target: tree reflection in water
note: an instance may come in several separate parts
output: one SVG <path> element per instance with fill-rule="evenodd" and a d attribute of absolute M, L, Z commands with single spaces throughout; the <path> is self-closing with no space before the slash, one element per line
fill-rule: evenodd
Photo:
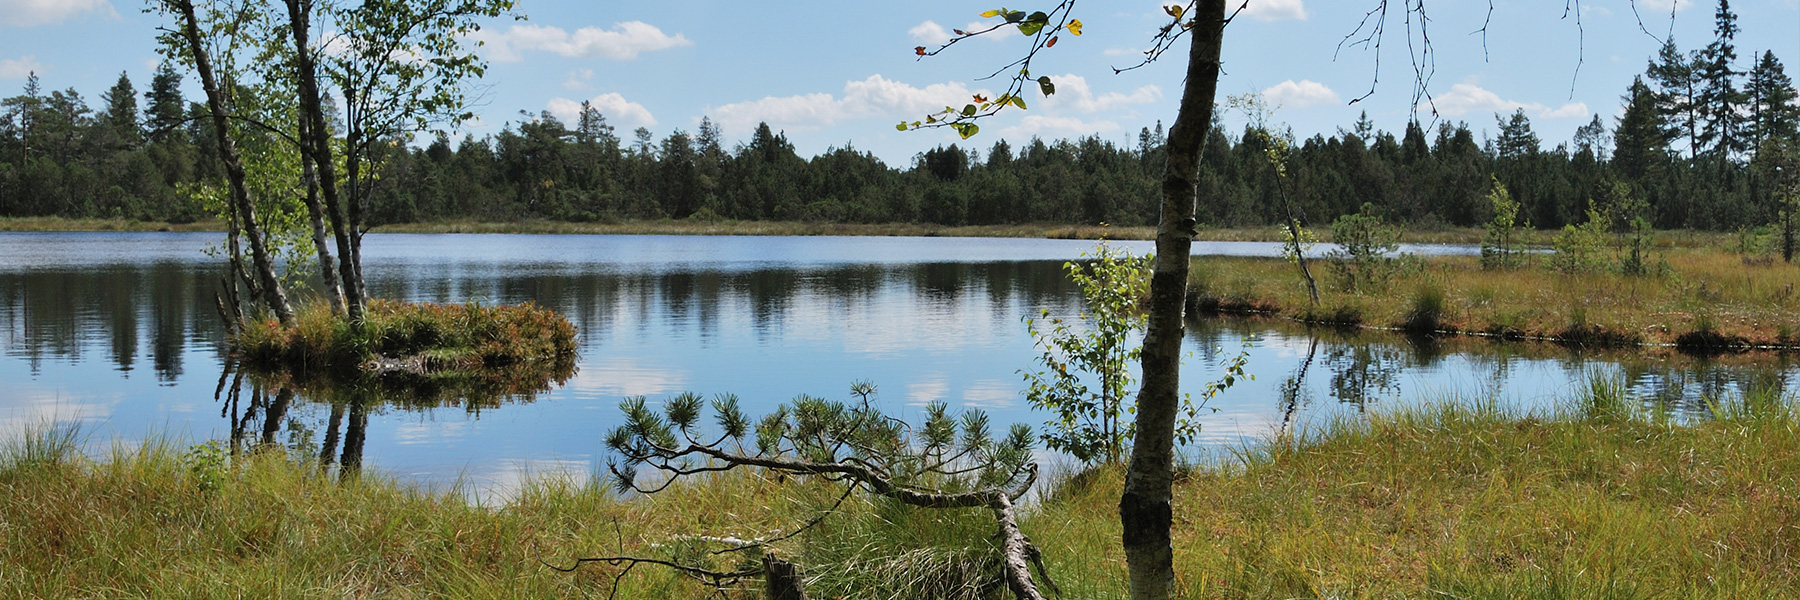
<path fill-rule="evenodd" d="M 576 358 L 566 355 L 556 360 L 525 362 L 470 371 L 422 374 L 397 373 L 348 379 L 324 374 L 248 368 L 234 360 L 228 360 L 214 396 L 230 426 L 230 450 L 232 454 L 278 448 L 299 456 L 315 455 L 322 470 L 337 469 L 341 477 L 353 477 L 362 467 L 370 410 L 390 407 L 405 410 L 422 410 L 460 406 L 477 419 L 482 411 L 509 405 L 535 402 L 539 395 L 566 383 L 576 372 Z M 287 416 L 298 401 L 330 405 L 323 438 L 314 449 L 312 430 Z M 285 444 L 278 438 L 285 425 L 290 438 Z"/>

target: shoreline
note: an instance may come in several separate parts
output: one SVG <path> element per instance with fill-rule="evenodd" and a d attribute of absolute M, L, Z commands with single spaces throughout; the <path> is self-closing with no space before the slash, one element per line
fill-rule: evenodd
<path fill-rule="evenodd" d="M 369 233 L 454 234 L 679 235 L 713 236 L 865 236 L 1022 238 L 1149 241 L 1155 239 L 1156 227 L 1042 223 L 949 226 L 927 223 L 831 223 L 784 221 L 699 221 L 666 219 L 609 223 L 585 223 L 537 220 L 510 222 L 472 221 L 446 221 L 392 224 L 372 227 Z M 122 219 L 72 219 L 57 217 L 0 217 L 0 232 L 225 232 L 226 223 L 216 220 L 176 223 Z M 1403 229 L 1398 243 L 1417 245 L 1480 245 L 1484 231 L 1477 228 L 1443 228 L 1439 229 Z M 1737 241 L 1736 233 L 1684 230 L 1656 231 L 1655 248 L 1689 248 L 1728 245 Z M 1285 238 L 1277 226 L 1245 228 L 1210 228 L 1200 230 L 1193 242 L 1280 242 Z M 1531 230 L 1524 233 L 1524 245 L 1547 247 L 1559 230 Z M 1320 243 L 1332 242 L 1329 227 L 1315 226 Z"/>

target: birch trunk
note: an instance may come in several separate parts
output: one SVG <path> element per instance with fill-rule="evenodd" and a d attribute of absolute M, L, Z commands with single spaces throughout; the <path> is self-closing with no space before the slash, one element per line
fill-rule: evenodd
<path fill-rule="evenodd" d="M 1190 250 L 1196 222 L 1194 218 L 1198 158 L 1206 134 L 1210 130 L 1220 63 L 1225 0 L 1199 0 L 1195 13 L 1182 100 L 1167 143 L 1168 160 L 1162 183 L 1162 199 L 1145 339 L 1141 356 L 1142 386 L 1138 398 L 1136 434 L 1119 509 L 1132 599 L 1164 600 L 1170 596 L 1174 580 L 1171 539 L 1174 427 L 1180 404 L 1179 373 Z"/>
<path fill-rule="evenodd" d="M 193 0 L 164 0 L 171 2 L 182 18 L 182 35 L 188 44 L 204 89 L 221 159 L 226 169 L 232 202 L 251 251 L 251 258 L 264 302 L 282 324 L 292 324 L 293 313 L 274 269 L 272 257 L 245 183 L 245 172 L 238 150 L 230 133 L 230 110 L 213 69 L 208 51 L 200 36 Z"/>

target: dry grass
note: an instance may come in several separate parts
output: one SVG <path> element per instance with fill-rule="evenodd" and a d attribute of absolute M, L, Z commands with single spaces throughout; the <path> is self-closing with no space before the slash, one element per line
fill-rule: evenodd
<path fill-rule="evenodd" d="M 1274 259 L 1196 258 L 1190 283 L 1196 294 L 1209 302 L 1205 307 L 1228 312 L 1271 311 L 1291 318 L 1405 329 L 1419 304 L 1441 294 L 1435 329 L 1444 332 L 1552 339 L 1591 344 L 1674 344 L 1692 332 L 1712 332 L 1721 340 L 1742 346 L 1788 347 L 1800 343 L 1800 294 L 1800 269 L 1780 263 L 1748 265 L 1737 254 L 1703 248 L 1665 250 L 1671 274 L 1664 277 L 1632 277 L 1609 273 L 1560 274 L 1540 267 L 1505 271 L 1482 270 L 1474 257 L 1425 258 L 1421 266 L 1361 293 L 1339 291 L 1326 260 L 1313 263 L 1321 288 L 1321 307 L 1310 308 L 1303 282 L 1294 265 Z"/>
<path fill-rule="evenodd" d="M 73 219 L 58 217 L 0 217 L 0 231 L 31 232 L 93 232 L 116 231 L 143 232 L 194 231 L 225 231 L 225 226 L 221 221 L 209 220 L 181 224 L 120 219 L 99 219 L 95 218 Z"/>

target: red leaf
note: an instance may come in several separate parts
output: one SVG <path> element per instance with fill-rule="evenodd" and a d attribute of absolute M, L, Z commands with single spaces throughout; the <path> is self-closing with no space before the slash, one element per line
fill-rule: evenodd
<path fill-rule="evenodd" d="M 915 51 L 916 55 L 922 56 L 926 54 L 926 48 L 923 46 L 916 46 Z"/>
<path fill-rule="evenodd" d="M 1060 36 L 1054 36 L 1047 42 L 1046 47 L 1053 47 L 1057 42 Z"/>

